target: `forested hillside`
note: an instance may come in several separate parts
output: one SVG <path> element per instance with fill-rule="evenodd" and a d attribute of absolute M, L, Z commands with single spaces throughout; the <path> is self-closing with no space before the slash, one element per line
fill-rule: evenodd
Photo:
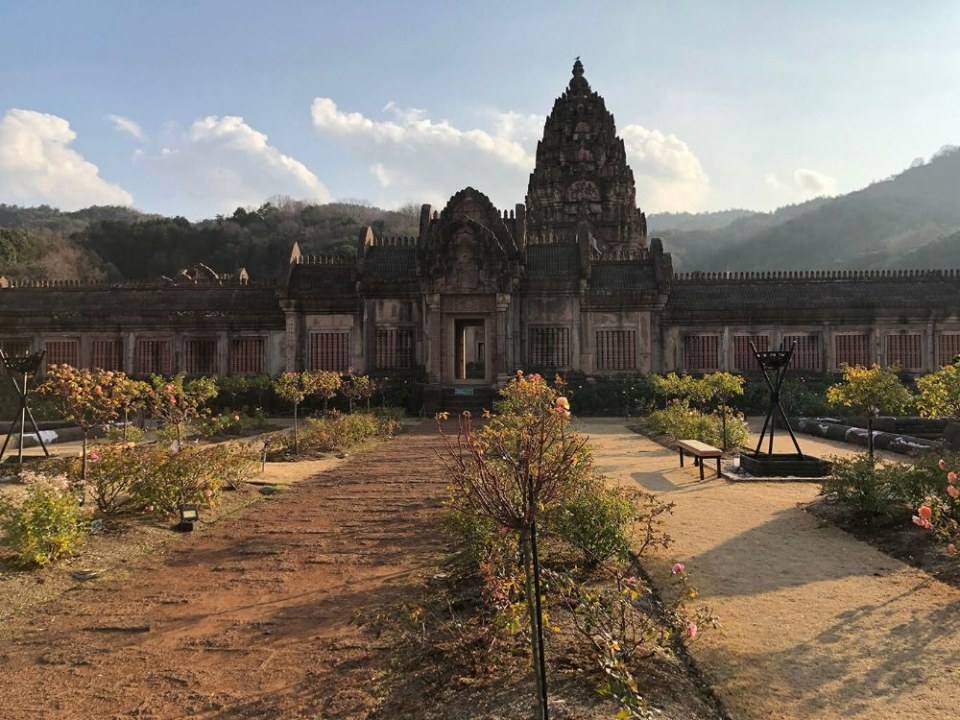
<path fill-rule="evenodd" d="M 944 253 L 951 245 L 940 240 L 960 230 L 960 151 L 952 149 L 941 152 L 928 162 L 855 192 L 829 199 L 820 199 L 767 214 L 757 214 L 739 219 L 722 228 L 702 231 L 663 230 L 665 245 L 674 255 L 674 266 L 684 270 L 734 270 L 917 267 L 938 267 L 951 260 Z"/>
<path fill-rule="evenodd" d="M 354 254 L 357 236 L 364 225 L 372 225 L 378 234 L 416 235 L 419 211 L 414 205 L 394 212 L 349 202 L 313 205 L 278 197 L 255 210 L 236 209 L 235 214 L 198 222 L 146 214 L 124 207 L 93 207 L 74 212 L 62 212 L 46 206 L 24 208 L 0 204 L 0 274 L 19 279 L 89 279 L 134 280 L 154 279 L 200 262 L 226 273 L 246 267 L 254 279 L 271 279 L 283 272 L 292 243 L 297 240 L 306 254 Z M 845 196 L 817 199 L 765 213 L 737 210 L 715 212 L 651 214 L 648 219 L 650 235 L 663 237 L 677 270 L 817 269 L 960 266 L 960 150 L 943 150 L 930 161 Z"/>
<path fill-rule="evenodd" d="M 192 223 L 186 219 L 146 215 L 124 208 L 95 207 L 67 214 L 46 207 L 20 208 L 0 204 L 0 274 L 19 279 L 84 279 L 145 280 L 175 273 L 178 269 L 202 262 L 221 272 L 234 272 L 245 266 L 254 279 L 268 279 L 283 271 L 292 243 L 297 240 L 305 253 L 353 254 L 361 227 L 372 225 L 377 233 L 416 235 L 418 222 L 417 209 L 409 208 L 396 212 L 350 203 L 314 205 L 283 199 L 267 203 L 252 212 L 239 208 L 232 216 Z"/>

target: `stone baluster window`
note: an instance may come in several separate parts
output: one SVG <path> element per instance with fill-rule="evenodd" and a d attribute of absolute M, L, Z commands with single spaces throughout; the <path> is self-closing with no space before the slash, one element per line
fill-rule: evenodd
<path fill-rule="evenodd" d="M 80 357 L 79 359 L 80 344 L 79 339 L 73 338 L 60 338 L 62 339 L 48 340 L 45 343 L 46 354 L 44 360 L 44 365 L 59 364 L 67 364 L 75 367 L 79 367 Z"/>
<path fill-rule="evenodd" d="M 32 350 L 32 341 L 28 338 L 17 338 L 7 337 L 5 338 L 0 338 L 0 348 L 9 356 L 29 354 Z"/>
<path fill-rule="evenodd" d="M 715 371 L 719 369 L 719 351 L 720 339 L 718 335 L 686 335 L 683 340 L 683 353 L 684 369 L 690 371 Z"/>
<path fill-rule="evenodd" d="M 922 337 L 921 333 L 905 333 L 903 334 L 891 334 L 886 336 L 886 365 L 909 371 L 919 371 L 923 369 Z"/>
<path fill-rule="evenodd" d="M 253 337 L 243 336 L 230 339 L 230 374 L 235 375 L 255 375 L 264 373 L 265 359 L 265 338 L 257 336 Z"/>
<path fill-rule="evenodd" d="M 309 334 L 308 365 L 310 370 L 323 370 L 345 372 L 349 371 L 350 357 L 350 332 L 317 332 Z"/>
<path fill-rule="evenodd" d="M 743 371 L 753 371 L 760 370 L 752 350 L 751 343 L 755 346 L 757 350 L 762 352 L 769 349 L 769 335 L 733 335 L 733 369 Z"/>
<path fill-rule="evenodd" d="M 960 333 L 943 333 L 938 336 L 937 343 L 937 363 L 938 367 L 953 364 L 955 358 L 960 357 Z"/>
<path fill-rule="evenodd" d="M 91 364 L 93 368 L 97 368 L 105 370 L 123 370 L 124 365 L 123 350 L 123 343 L 121 339 L 117 338 L 96 338 L 91 341 Z"/>
<path fill-rule="evenodd" d="M 218 342 L 216 337 L 189 337 L 184 339 L 183 350 L 183 371 L 189 375 L 206 375 L 215 374 L 219 371 L 218 354 Z"/>
<path fill-rule="evenodd" d="M 564 369 L 570 366 L 570 330 L 566 327 L 556 327 L 536 326 L 529 329 L 529 363 L 531 368 L 556 369 Z"/>
<path fill-rule="evenodd" d="M 376 336 L 376 368 L 381 369 L 411 369 L 414 365 L 414 328 L 378 328 Z"/>
<path fill-rule="evenodd" d="M 790 368 L 794 369 L 820 372 L 822 363 L 821 356 L 820 337 L 814 334 L 809 335 L 784 335 L 782 341 L 784 350 L 789 350 L 795 343 L 796 347 L 790 363 Z"/>
<path fill-rule="evenodd" d="M 834 336 L 835 352 L 835 364 L 838 369 L 844 365 L 860 365 L 865 366 L 870 365 L 869 338 L 867 334 L 860 333 L 856 334 L 840 334 Z"/>
<path fill-rule="evenodd" d="M 134 375 L 141 375 L 156 374 L 167 375 L 173 374 L 173 343 L 171 339 L 157 338 L 138 338 L 135 343 L 134 354 Z"/>
<path fill-rule="evenodd" d="M 599 330 L 596 334 L 596 366 L 598 370 L 617 371 L 635 370 L 637 366 L 637 334 L 635 330 Z"/>

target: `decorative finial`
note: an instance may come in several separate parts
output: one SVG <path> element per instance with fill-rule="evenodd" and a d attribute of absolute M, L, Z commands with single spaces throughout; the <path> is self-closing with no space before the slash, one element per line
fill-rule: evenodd
<path fill-rule="evenodd" d="M 580 56 L 576 56 L 573 68 L 573 75 L 576 77 L 582 77 L 584 73 L 584 69 L 582 64 L 580 60 Z"/>

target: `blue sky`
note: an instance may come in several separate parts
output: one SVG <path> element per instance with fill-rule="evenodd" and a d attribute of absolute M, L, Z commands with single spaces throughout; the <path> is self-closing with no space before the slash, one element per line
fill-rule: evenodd
<path fill-rule="evenodd" d="M 582 56 L 588 79 L 617 118 L 638 183 L 638 203 L 647 210 L 763 209 L 862 187 L 960 140 L 960 93 L 955 79 L 960 63 L 960 2 L 531 2 L 526 3 L 382 2 L 28 2 L 0 0 L 0 202 L 78 207 L 93 202 L 126 202 L 142 209 L 197 218 L 260 202 L 275 193 L 317 200 L 360 198 L 382 206 L 441 201 L 465 184 L 473 184 L 504 206 L 521 201 L 544 116 L 568 81 L 574 55 Z"/>

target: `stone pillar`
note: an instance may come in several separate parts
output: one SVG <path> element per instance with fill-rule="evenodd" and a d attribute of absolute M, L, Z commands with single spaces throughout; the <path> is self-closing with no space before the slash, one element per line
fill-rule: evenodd
<path fill-rule="evenodd" d="M 510 305 L 511 295 L 504 293 L 498 293 L 496 297 L 496 333 L 494 367 L 498 384 L 505 384 L 508 379 L 507 352 L 508 335 L 507 318 L 507 311 Z"/>
<path fill-rule="evenodd" d="M 230 345 L 229 336 L 226 331 L 217 332 L 217 352 L 216 357 L 217 373 L 221 375 L 228 375 L 230 366 L 229 361 L 229 353 Z"/>
<path fill-rule="evenodd" d="M 285 319 L 285 340 L 284 344 L 285 354 L 285 371 L 290 372 L 297 372 L 299 368 L 299 358 L 302 341 L 299 335 L 299 314 L 293 304 L 288 304 L 284 303 L 283 307 Z"/>
<path fill-rule="evenodd" d="M 439 294 L 430 294 L 425 297 L 424 332 L 424 361 L 425 369 L 431 382 L 441 382 L 443 374 L 442 329 L 441 299 Z"/>
<path fill-rule="evenodd" d="M 79 342 L 78 357 L 79 367 L 93 369 L 92 365 L 93 361 L 92 352 L 92 337 L 88 334 L 85 333 L 80 335 Z"/>
<path fill-rule="evenodd" d="M 875 325 L 870 327 L 868 334 L 869 356 L 867 360 L 868 365 L 875 363 L 883 365 L 887 359 L 883 356 L 882 339 L 883 336 L 878 327 Z"/>
<path fill-rule="evenodd" d="M 124 372 L 129 375 L 133 375 L 135 370 L 135 359 L 136 337 L 135 333 L 129 331 L 124 339 L 123 352 L 124 350 Z"/>
<path fill-rule="evenodd" d="M 832 373 L 835 366 L 835 343 L 831 325 L 824 323 L 821 335 L 823 347 L 821 349 L 822 371 L 826 373 Z"/>
<path fill-rule="evenodd" d="M 722 332 L 720 343 L 720 347 L 719 370 L 729 370 L 733 364 L 731 358 L 731 348 L 730 331 L 729 326 L 724 326 Z"/>
<path fill-rule="evenodd" d="M 925 342 L 925 350 L 923 368 L 924 372 L 931 372 L 937 370 L 936 343 L 936 335 L 935 322 L 931 319 L 927 324 Z"/>
<path fill-rule="evenodd" d="M 362 340 L 356 365 L 363 368 L 363 372 L 371 373 L 375 370 L 376 360 L 376 335 L 377 315 L 376 301 L 372 299 L 366 299 L 363 303 L 362 326 Z"/>

